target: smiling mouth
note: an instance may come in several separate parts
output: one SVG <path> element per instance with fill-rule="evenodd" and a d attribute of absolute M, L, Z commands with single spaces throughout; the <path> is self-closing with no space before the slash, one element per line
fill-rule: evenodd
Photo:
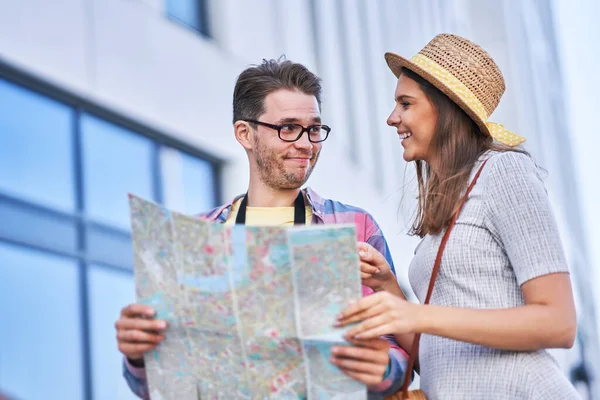
<path fill-rule="evenodd" d="M 300 155 L 298 156 L 289 156 L 285 157 L 285 159 L 294 160 L 311 160 L 312 158 L 312 156 Z"/>
<path fill-rule="evenodd" d="M 410 132 L 403 132 L 398 134 L 400 138 L 401 139 L 403 140 L 408 138 L 412 136 L 412 133 Z"/>
<path fill-rule="evenodd" d="M 286 160 L 294 162 L 301 165 L 306 165 L 310 163 L 310 158 L 306 158 L 290 157 L 291 158 L 286 158 Z"/>

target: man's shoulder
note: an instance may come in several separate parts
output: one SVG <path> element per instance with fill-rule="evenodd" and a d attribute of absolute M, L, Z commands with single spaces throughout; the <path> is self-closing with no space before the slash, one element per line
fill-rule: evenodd
<path fill-rule="evenodd" d="M 357 223 L 362 221 L 369 226 L 378 226 L 374 218 L 368 211 L 363 208 L 340 201 L 322 197 L 311 189 L 309 189 L 309 194 L 317 211 L 321 210 L 325 217 L 330 216 L 335 217 L 335 223 L 342 223 L 346 222 Z"/>
<path fill-rule="evenodd" d="M 357 214 L 364 215 L 372 219 L 373 218 L 370 213 L 363 208 L 356 206 L 340 201 L 332 199 L 326 199 L 324 206 L 325 212 L 346 213 L 352 213 Z"/>
<path fill-rule="evenodd" d="M 219 205 L 221 206 L 215 207 L 213 208 L 197 214 L 195 216 L 199 218 L 208 220 L 212 219 L 219 214 L 219 212 L 223 207 L 223 205 Z"/>
<path fill-rule="evenodd" d="M 225 222 L 230 213 L 232 209 L 233 204 L 244 195 L 237 195 L 229 201 L 223 204 L 195 215 L 195 217 L 211 221 Z"/>

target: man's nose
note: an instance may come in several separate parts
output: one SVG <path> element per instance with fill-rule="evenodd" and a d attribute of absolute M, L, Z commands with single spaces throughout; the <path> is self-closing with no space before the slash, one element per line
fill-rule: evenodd
<path fill-rule="evenodd" d="M 303 132 L 301 136 L 298 140 L 294 142 L 295 147 L 305 149 L 309 149 L 313 146 L 309 139 L 309 133 L 307 132 Z"/>

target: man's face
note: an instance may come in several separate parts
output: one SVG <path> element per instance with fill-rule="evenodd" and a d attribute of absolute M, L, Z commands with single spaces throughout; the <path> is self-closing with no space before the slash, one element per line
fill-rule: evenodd
<path fill-rule="evenodd" d="M 296 189 L 301 187 L 308 179 L 318 159 L 322 143 L 311 143 L 306 132 L 295 142 L 284 142 L 279 138 L 276 130 L 258 124 L 254 134 L 253 154 L 258 168 L 259 178 L 269 187 L 277 190 L 284 189 Z M 279 90 L 268 95 L 264 102 L 265 113 L 260 116 L 257 120 L 261 122 L 277 125 L 289 123 L 298 124 L 306 127 L 321 123 L 319 107 L 315 97 L 298 91 Z"/>

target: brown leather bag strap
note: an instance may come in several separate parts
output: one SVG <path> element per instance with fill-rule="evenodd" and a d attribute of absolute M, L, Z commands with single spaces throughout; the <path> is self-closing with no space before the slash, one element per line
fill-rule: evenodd
<path fill-rule="evenodd" d="M 445 232 L 438 250 L 431 277 L 426 298 L 423 304 L 429 304 L 435 282 L 441 263 L 443 253 L 451 231 L 452 230 L 461 211 L 467 199 L 488 160 L 485 160 L 474 177 L 461 201 L 461 202 Z M 416 333 L 411 350 L 402 388 L 402 399 L 408 399 L 408 389 L 410 382 L 413 368 L 418 354 L 419 344 L 421 333 Z"/>

